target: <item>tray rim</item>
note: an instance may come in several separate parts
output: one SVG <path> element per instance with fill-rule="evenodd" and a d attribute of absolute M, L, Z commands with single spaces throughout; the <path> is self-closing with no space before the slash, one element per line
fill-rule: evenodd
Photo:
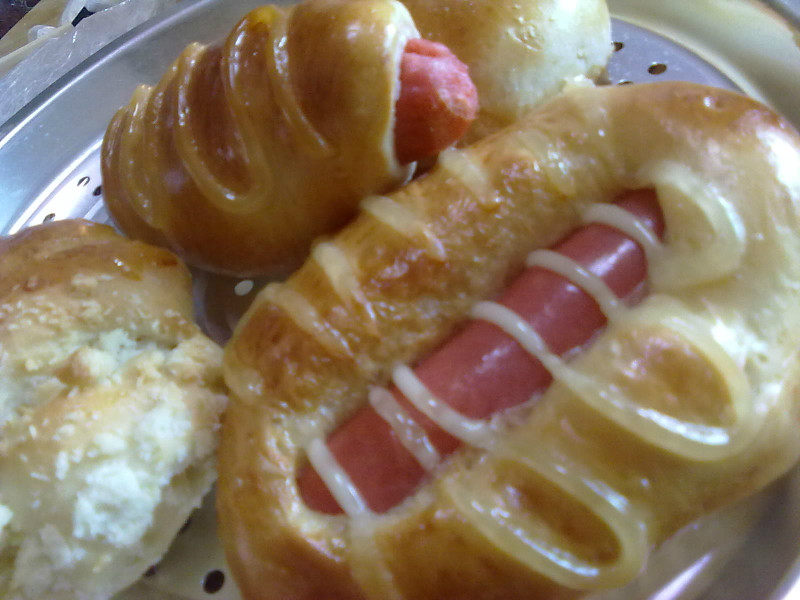
<path fill-rule="evenodd" d="M 80 64 L 65 73 L 6 121 L 0 124 L 0 157 L 14 144 L 35 141 L 35 137 L 27 129 L 32 128 L 34 133 L 43 131 L 43 126 L 36 120 L 52 118 L 52 113 L 58 111 L 60 101 L 74 92 L 83 83 L 107 71 L 116 61 L 123 60 L 142 46 L 147 44 L 147 40 L 168 33 L 173 27 L 190 22 L 204 12 L 218 10 L 228 4 L 228 10 L 220 12 L 242 15 L 247 7 L 262 4 L 259 0 L 185 0 L 166 9 L 105 46 Z M 790 594 L 800 587 L 800 545 L 797 559 L 776 586 L 770 596 L 772 600 L 788 600 Z M 16 203 L 13 194 L 0 201 L 0 235 L 30 206 L 18 198 Z M 91 135 L 92 128 L 86 127 L 88 137 L 84 137 L 79 153 L 70 153 L 69 164 L 80 160 L 96 146 L 105 127 Z M 58 177 L 65 171 L 65 163 L 61 162 L 42 170 L 39 181 L 50 181 L 49 185 L 43 187 L 40 196 L 45 195 L 58 181 Z M 800 8 L 795 15 L 779 9 L 775 0 L 766 0 L 761 6 L 768 6 L 792 25 L 800 28 Z M 0 165 L 0 183 L 6 170 L 13 168 L 12 164 Z M 287 4 L 292 0 L 270 0 L 274 3 Z M 131 93 L 127 90 L 121 95 L 125 102 Z M 800 128 L 800 123 L 795 123 L 796 127 Z M 12 210 L 7 211 L 10 203 Z"/>

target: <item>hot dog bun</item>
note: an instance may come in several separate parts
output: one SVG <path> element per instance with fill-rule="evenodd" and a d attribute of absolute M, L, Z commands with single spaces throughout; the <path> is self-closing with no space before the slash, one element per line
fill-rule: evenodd
<path fill-rule="evenodd" d="M 497 0 L 486 2 L 459 0 L 403 0 L 423 37 L 441 42 L 447 46 L 469 67 L 471 77 L 478 90 L 480 101 L 479 115 L 459 145 L 467 145 L 517 120 L 537 104 L 561 91 L 567 82 L 579 77 L 597 78 L 603 73 L 611 51 L 610 19 L 605 0 L 584 0 L 577 2 L 566 0 Z"/>
<path fill-rule="evenodd" d="M 106 599 L 135 581 L 147 568 L 158 561 L 176 533 L 210 487 L 215 475 L 215 453 L 219 419 L 227 398 L 221 371 L 221 349 L 201 334 L 193 323 L 189 271 L 169 252 L 124 239 L 107 226 L 83 221 L 61 221 L 34 227 L 0 241 L 0 557 L 0 597 L 19 600 Z"/>
<path fill-rule="evenodd" d="M 797 351 L 800 317 L 796 310 L 800 277 L 800 137 L 786 122 L 757 102 L 733 93 L 686 83 L 570 90 L 514 126 L 462 152 L 445 153 L 434 172 L 387 197 L 368 199 L 360 216 L 329 242 L 318 243 L 309 261 L 284 284 L 265 287 L 239 324 L 225 354 L 225 376 L 234 396 L 222 430 L 218 506 L 228 559 L 245 598 L 567 598 L 585 591 L 620 586 L 644 567 L 650 549 L 697 516 L 757 490 L 787 470 L 800 454 Z M 322 439 L 366 401 L 369 385 L 385 385 L 393 366 L 423 357 L 460 324 L 476 301 L 492 296 L 519 270 L 528 251 L 548 246 L 578 224 L 587 208 L 611 200 L 626 189 L 655 188 L 666 222 L 666 242 L 649 255 L 649 298 L 611 323 L 524 417 L 497 421 L 490 442 L 458 452 L 433 472 L 430 482 L 386 514 L 324 515 L 308 510 L 299 496 L 295 478 L 314 440 Z"/>

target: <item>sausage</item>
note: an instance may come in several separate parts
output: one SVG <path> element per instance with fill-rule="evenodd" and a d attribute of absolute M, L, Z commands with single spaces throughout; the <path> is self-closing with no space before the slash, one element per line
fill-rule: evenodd
<path fill-rule="evenodd" d="M 484 419 L 499 411 L 518 405 L 544 390 L 552 379 L 543 365 L 500 329 L 484 321 L 476 320 L 417 366 L 416 374 L 433 394 L 469 418 Z M 369 404 L 327 438 L 327 445 L 373 512 L 384 512 L 405 498 L 423 479 L 425 470 L 402 444 L 388 424 Z M 517 278 L 498 301 L 523 316 L 543 338 L 555 353 L 562 355 L 577 351 L 605 324 L 606 318 L 590 295 L 561 276 L 534 265 Z M 646 271 L 646 259 L 643 249 L 630 238 L 607 225 L 590 223 L 575 231 L 556 245 L 554 250 L 576 261 L 590 272 L 601 277 L 618 297 L 635 301 L 641 298 Z M 655 194 L 651 189 L 627 193 L 617 202 L 660 237 L 665 227 Z M 307 465 L 298 476 L 299 492 L 310 508 L 326 513 L 342 512 L 339 505 L 315 470 Z M 445 432 L 408 402 L 394 387 L 393 396 L 414 421 L 422 426 L 436 450 L 444 457 L 459 447 L 460 441 Z"/>
<path fill-rule="evenodd" d="M 405 164 L 433 156 L 454 143 L 462 137 L 476 117 L 478 108 L 478 96 L 476 88 L 469 75 L 468 68 L 443 44 L 418 38 L 407 41 L 400 65 L 400 89 L 395 111 L 395 150 L 399 163 Z"/>

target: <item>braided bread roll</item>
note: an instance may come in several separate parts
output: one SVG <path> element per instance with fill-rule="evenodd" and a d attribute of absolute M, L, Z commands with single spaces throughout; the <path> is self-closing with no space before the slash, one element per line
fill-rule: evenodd
<path fill-rule="evenodd" d="M 221 370 L 222 350 L 201 333 L 193 322 L 189 272 L 174 254 L 123 238 L 107 226 L 83 221 L 59 221 L 31 228 L 0 241 L 0 557 L 0 597 L 18 600 L 105 600 L 137 580 L 147 568 L 156 563 L 215 478 L 215 454 L 220 415 L 228 399 Z"/>
<path fill-rule="evenodd" d="M 141 86 L 109 125 L 102 148 L 104 196 L 113 218 L 128 235 L 175 250 L 191 264 L 217 272 L 240 276 L 281 275 L 299 266 L 315 236 L 335 230 L 352 217 L 365 194 L 385 192 L 408 180 L 414 165 L 400 165 L 395 152 L 395 104 L 400 93 L 400 63 L 407 40 L 421 37 L 405 7 L 395 0 L 308 0 L 293 6 L 263 6 L 244 17 L 220 47 L 190 44 L 155 87 Z M 597 73 L 610 53 L 608 13 L 602 0 L 585 1 L 575 10 L 562 0 L 448 3 L 446 16 L 438 4 L 412 3 L 417 17 L 426 19 L 432 39 L 447 39 L 468 57 L 468 66 L 480 76 L 479 94 L 486 97 L 485 123 L 475 128 L 473 138 L 517 117 L 523 110 L 577 75 Z"/>
<path fill-rule="evenodd" d="M 222 431 L 218 507 L 228 559 L 245 598 L 505 598 L 565 598 L 626 583 L 645 566 L 650 549 L 696 517 L 757 490 L 786 471 L 800 455 L 797 344 L 800 328 L 800 136 L 784 121 L 759 103 L 734 93 L 686 83 L 570 90 L 512 127 L 463 151 L 444 154 L 434 172 L 387 197 L 368 201 L 361 215 L 329 242 L 318 245 L 307 263 L 283 284 L 271 284 L 259 294 L 225 349 L 225 378 L 234 395 Z M 649 298 L 622 311 L 580 356 L 559 368 L 554 384 L 526 414 L 492 420 L 486 444 L 461 449 L 432 471 L 427 485 L 383 514 L 360 510 L 332 516 L 310 510 L 299 495 L 296 478 L 307 459 L 306 449 L 325 437 L 366 402 L 369 386 L 386 384 L 395 364 L 412 362 L 429 352 L 465 320 L 473 303 L 493 295 L 519 270 L 528 251 L 546 247 L 578 225 L 586 208 L 604 204 L 626 189 L 655 187 L 666 223 L 666 241 L 649 254 Z"/>

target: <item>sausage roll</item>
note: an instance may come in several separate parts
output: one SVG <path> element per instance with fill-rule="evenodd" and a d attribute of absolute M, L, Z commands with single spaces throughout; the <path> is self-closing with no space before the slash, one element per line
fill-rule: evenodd
<path fill-rule="evenodd" d="M 443 153 L 435 170 L 390 195 L 367 198 L 358 217 L 334 237 L 316 244 L 308 261 L 287 282 L 265 286 L 239 324 L 225 351 L 224 373 L 233 396 L 222 429 L 218 507 L 226 553 L 245 599 L 385 598 L 565 598 L 624 584 L 645 567 L 650 550 L 698 516 L 756 491 L 785 472 L 800 455 L 797 345 L 800 323 L 800 137 L 785 121 L 757 102 L 734 93 L 693 84 L 672 82 L 637 86 L 571 89 L 509 128 L 464 150 Z M 468 336 L 469 321 L 508 337 L 509 354 L 528 356 L 518 369 L 543 368 L 552 382 L 541 391 L 516 391 L 513 373 L 504 375 L 498 402 L 513 394 L 529 396 L 507 410 L 465 410 L 434 386 L 437 374 L 424 369 L 455 336 Z M 369 405 L 392 437 L 384 446 L 410 455 L 424 474 L 410 494 L 381 501 L 352 464 L 375 462 L 376 424 L 360 428 L 350 452 L 334 441 Z M 561 317 L 559 333 L 506 294 L 533 268 L 535 277 L 564 278 L 560 294 L 545 303 L 545 313 L 559 314 L 580 300 L 574 318 Z M 616 245 L 598 255 L 584 228 L 603 230 L 596 242 L 615 234 L 646 275 L 616 277 Z M 332 503 L 313 502 L 308 470 L 314 470 L 333 497 Z M 574 322 L 597 312 L 596 334 L 576 335 Z M 459 394 L 468 395 L 487 370 L 493 372 L 482 359 Z M 442 370 L 457 370 L 456 359 L 440 362 Z"/>
<path fill-rule="evenodd" d="M 399 164 L 393 148 L 394 104 L 399 94 L 399 72 L 402 53 L 408 40 L 420 37 L 405 7 L 393 0 L 312 0 L 291 7 L 266 5 L 247 14 L 220 46 L 189 45 L 155 87 L 140 86 L 127 106 L 119 111 L 107 130 L 102 151 L 104 197 L 116 222 L 129 235 L 175 249 L 193 265 L 231 274 L 276 274 L 295 267 L 314 236 L 342 225 L 364 194 L 394 187 L 409 177 L 413 166 Z"/>

